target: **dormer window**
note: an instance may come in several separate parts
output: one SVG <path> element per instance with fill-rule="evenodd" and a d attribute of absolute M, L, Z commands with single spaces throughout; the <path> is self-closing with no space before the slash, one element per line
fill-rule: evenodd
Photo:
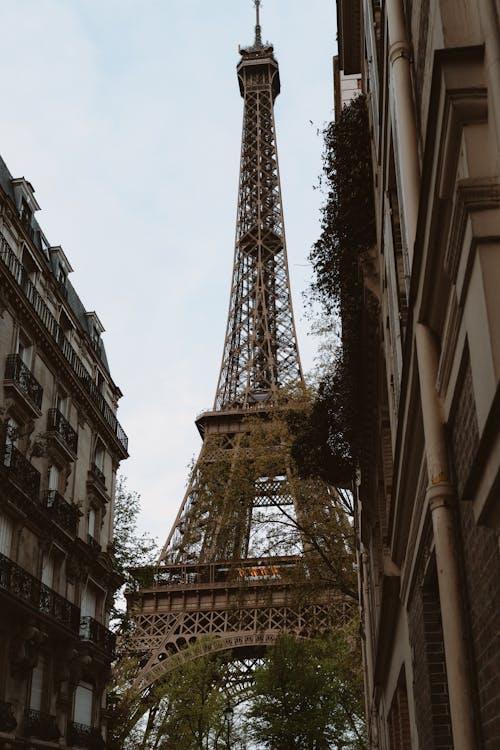
<path fill-rule="evenodd" d="M 96 313 L 94 311 L 85 313 L 87 321 L 88 327 L 88 331 L 90 339 L 92 346 L 96 352 L 99 352 L 100 339 L 101 335 L 105 330 Z"/>
<path fill-rule="evenodd" d="M 20 219 L 22 224 L 28 233 L 31 235 L 32 227 L 32 223 L 33 213 L 30 208 L 26 200 L 23 197 L 21 204 Z"/>
<path fill-rule="evenodd" d="M 34 212 L 41 209 L 34 196 L 34 190 L 31 184 L 23 177 L 11 180 L 13 186 L 16 206 L 18 211 L 21 223 L 29 235 L 32 237 L 33 231 L 33 220 Z"/>
<path fill-rule="evenodd" d="M 67 275 L 62 265 L 58 265 L 57 275 L 57 279 L 60 285 L 66 287 Z"/>
<path fill-rule="evenodd" d="M 51 246 L 49 250 L 53 269 L 58 285 L 64 296 L 67 294 L 67 280 L 68 276 L 73 270 L 61 246 Z"/>

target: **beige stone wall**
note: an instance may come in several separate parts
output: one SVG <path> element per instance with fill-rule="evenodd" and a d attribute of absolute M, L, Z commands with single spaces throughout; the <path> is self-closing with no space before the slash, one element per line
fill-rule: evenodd
<path fill-rule="evenodd" d="M 379 384 L 378 420 L 391 426 L 392 463 L 381 436 L 371 468 L 360 477 L 359 504 L 364 587 L 362 600 L 370 748 L 495 748 L 500 742 L 500 683 L 491 670 L 492 661 L 500 662 L 499 613 L 490 603 L 498 600 L 500 509 L 499 355 L 500 327 L 500 88 L 497 63 L 500 46 L 500 23 L 492 22 L 499 3 L 467 0 L 395 0 L 385 3 L 355 3 L 341 12 L 361 11 L 360 33 L 376 56 L 358 60 L 371 120 L 379 280 L 378 328 L 383 356 L 373 380 Z M 395 714 L 407 700 L 406 731 L 395 734 Z M 446 518 L 448 549 L 443 548 L 441 519 Z M 439 475 L 431 465 L 440 450 L 443 457 Z M 430 376 L 432 389 L 424 392 L 422 383 Z M 390 489 L 389 501 L 383 495 L 382 484 Z M 358 41 L 342 39 L 343 48 Z"/>
<path fill-rule="evenodd" d="M 93 686 L 91 731 L 96 739 L 104 733 L 105 684 L 112 652 L 112 637 L 106 628 L 113 591 L 119 584 L 110 553 L 113 533 L 113 497 L 117 465 L 127 454 L 112 419 L 120 393 L 92 345 L 89 335 L 68 302 L 68 296 L 58 283 L 43 236 L 40 244 L 37 234 L 23 231 L 14 201 L 0 185 L 0 516 L 0 540 L 11 539 L 0 551 L 0 748 L 13 741 L 17 747 L 72 747 L 78 744 L 78 728 L 70 728 L 75 717 L 74 694 L 80 682 Z M 10 378 L 5 371 L 8 356 L 17 354 L 19 340 L 30 346 L 30 354 Z M 66 335 L 79 360 L 68 360 L 70 351 L 51 316 L 72 329 Z M 12 447 L 4 429 L 10 418 L 19 425 Z M 89 511 L 94 515 L 92 540 L 89 536 Z M 86 371 L 99 388 L 82 380 Z M 43 389 L 41 403 L 37 402 L 38 389 Z M 49 422 L 57 406 L 56 423 Z"/>

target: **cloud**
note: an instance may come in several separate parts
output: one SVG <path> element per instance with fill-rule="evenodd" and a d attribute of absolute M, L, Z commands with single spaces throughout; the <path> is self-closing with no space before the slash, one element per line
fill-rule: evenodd
<path fill-rule="evenodd" d="M 33 184 L 43 210 L 38 217 L 51 243 L 63 246 L 75 270 L 72 280 L 88 309 L 96 309 L 106 329 L 105 338 L 112 375 L 125 394 L 118 415 L 129 436 L 132 458 L 122 466 L 132 488 L 143 494 L 144 522 L 165 534 L 184 493 L 187 462 L 201 446 L 193 422 L 196 413 L 213 402 L 225 330 L 233 251 L 242 107 L 235 72 L 238 45 L 252 42 L 253 10 L 250 2 L 186 0 L 21 0 L 3 7 L 0 150 L 15 176 L 25 175 Z M 334 37 L 334 4 L 329 0 L 311 0 L 306 4 L 284 0 L 267 0 L 262 15 L 264 37 L 272 39 L 281 68 L 282 92 L 275 107 L 290 267 L 297 319 L 302 318 L 300 292 L 307 283 L 306 256 L 318 233 L 319 193 L 312 190 L 321 168 L 322 144 L 309 120 L 320 126 L 330 117 L 333 104 L 331 61 Z M 306 369 L 311 364 L 314 345 L 305 335 L 306 325 L 299 319 L 299 342 Z"/>

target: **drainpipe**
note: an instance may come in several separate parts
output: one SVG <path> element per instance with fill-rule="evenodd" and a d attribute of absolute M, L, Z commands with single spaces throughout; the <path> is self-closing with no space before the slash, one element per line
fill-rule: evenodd
<path fill-rule="evenodd" d="M 435 338 L 428 326 L 418 322 L 415 331 L 415 341 L 419 378 L 429 485 L 427 492 L 432 519 L 439 591 L 453 739 L 455 750 L 475 750 L 476 744 L 471 706 L 473 705 L 467 654 L 464 603 L 462 598 L 459 559 L 455 525 L 455 489 L 451 486 L 441 405 L 435 386 L 439 359 Z M 410 264 L 413 258 L 420 189 L 420 173 L 418 160 L 417 137 L 410 72 L 410 49 L 405 27 L 402 0 L 387 0 L 387 14 L 389 34 L 389 56 L 393 86 L 398 145 L 398 152 L 401 156 L 401 181 L 403 212 Z"/>
<path fill-rule="evenodd" d="M 494 0 L 480 0 L 478 7 L 481 27 L 485 43 L 485 61 L 487 70 L 490 96 L 488 101 L 488 105 L 493 115 L 493 129 L 496 140 L 496 174 L 500 176 L 500 19 Z"/>
<path fill-rule="evenodd" d="M 472 707 L 473 705 L 467 654 L 467 639 L 456 527 L 456 491 L 450 481 L 445 438 L 440 404 L 435 387 L 438 368 L 438 352 L 435 339 L 428 326 L 417 324 L 415 333 L 429 483 L 427 493 L 433 528 L 447 678 L 454 746 L 455 750 L 475 750 L 476 746 Z"/>
<path fill-rule="evenodd" d="M 401 0 L 386 0 L 389 37 L 389 61 L 394 90 L 395 110 L 396 108 L 395 124 L 398 147 L 401 183 L 400 184 L 410 270 L 413 262 L 413 246 L 416 233 L 420 187 L 420 170 L 417 145 L 417 133 L 414 115 L 410 65 L 411 50 L 406 33 L 404 14 Z"/>

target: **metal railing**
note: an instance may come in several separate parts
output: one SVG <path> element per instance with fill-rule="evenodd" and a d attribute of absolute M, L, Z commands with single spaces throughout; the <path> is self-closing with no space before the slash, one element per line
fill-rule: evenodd
<path fill-rule="evenodd" d="M 39 612 L 55 620 L 59 623 L 74 631 L 78 631 L 80 622 L 80 609 L 40 581 L 3 554 L 0 554 L 0 588 L 12 595 L 21 599 Z"/>
<path fill-rule="evenodd" d="M 25 709 L 24 730 L 25 734 L 46 741 L 58 741 L 61 735 L 56 722 L 56 717 L 33 709 Z"/>
<path fill-rule="evenodd" d="M 54 490 L 47 490 L 44 496 L 44 505 L 48 509 L 53 520 L 73 535 L 76 535 L 78 521 L 80 513 L 76 505 L 68 503 L 61 494 Z"/>
<path fill-rule="evenodd" d="M 21 390 L 38 410 L 40 410 L 42 403 L 43 389 L 24 362 L 19 354 L 12 354 L 7 356 L 6 362 L 5 377 L 7 380 L 11 380 L 17 384 Z"/>
<path fill-rule="evenodd" d="M 104 750 L 105 744 L 99 729 L 86 725 L 75 722 L 70 722 L 68 725 L 68 744 L 89 749 L 90 750 Z"/>
<path fill-rule="evenodd" d="M 25 268 L 15 255 L 2 235 L 0 233 L 0 259 L 23 292 L 32 308 L 68 363 L 90 399 L 94 404 L 122 447 L 126 452 L 128 447 L 128 439 L 111 408 L 107 403 L 74 349 L 69 342 L 63 331 L 41 296 L 31 281 Z"/>
<path fill-rule="evenodd" d="M 40 482 L 40 474 L 25 456 L 11 443 L 5 443 L 3 449 L 3 464 L 9 471 L 9 478 L 16 483 L 25 494 L 29 496 L 31 500 L 38 502 Z"/>
<path fill-rule="evenodd" d="M 0 732 L 12 732 L 17 726 L 17 722 L 12 710 L 12 705 L 10 702 L 0 701 Z"/>
<path fill-rule="evenodd" d="M 47 430 L 50 431 L 56 432 L 57 434 L 72 453 L 76 454 L 78 445 L 78 436 L 76 431 L 71 426 L 69 422 L 57 408 L 53 408 L 48 410 L 48 417 Z"/>
<path fill-rule="evenodd" d="M 115 634 L 93 618 L 89 616 L 81 617 L 80 624 L 80 639 L 91 642 L 103 650 L 109 655 L 113 654 L 116 638 Z"/>

